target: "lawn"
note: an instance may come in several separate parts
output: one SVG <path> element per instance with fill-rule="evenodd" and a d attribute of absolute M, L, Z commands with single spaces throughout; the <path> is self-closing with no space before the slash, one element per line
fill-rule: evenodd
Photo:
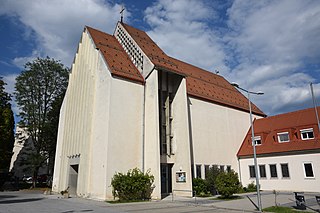
<path fill-rule="evenodd" d="M 284 213 L 302 213 L 300 212 L 307 213 L 312 213 L 309 211 L 299 211 L 289 207 L 273 206 L 272 207 L 264 208 L 263 211 L 266 212 Z"/>

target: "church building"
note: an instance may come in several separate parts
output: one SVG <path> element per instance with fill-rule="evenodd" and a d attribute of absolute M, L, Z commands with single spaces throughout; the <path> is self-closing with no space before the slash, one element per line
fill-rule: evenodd
<path fill-rule="evenodd" d="M 158 199 L 170 193 L 185 196 L 192 196 L 192 178 L 197 177 L 204 178 L 206 172 L 211 166 L 215 165 L 222 169 L 239 171 L 237 152 L 250 126 L 248 99 L 237 90 L 223 77 L 169 56 L 143 31 L 132 27 L 122 22 L 118 21 L 113 36 L 90 27 L 85 27 L 73 62 L 66 94 L 61 109 L 53 182 L 53 191 L 59 192 L 68 188 L 70 193 L 77 196 L 104 200 L 113 198 L 112 194 L 111 179 L 116 172 L 126 173 L 129 169 L 138 168 L 145 172 L 149 170 L 155 178 L 152 199 Z M 264 113 L 252 103 L 252 110 L 255 118 L 265 117 Z"/>

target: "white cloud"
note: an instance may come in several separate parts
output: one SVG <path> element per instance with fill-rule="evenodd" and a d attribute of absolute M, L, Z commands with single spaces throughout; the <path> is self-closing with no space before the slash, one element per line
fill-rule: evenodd
<path fill-rule="evenodd" d="M 147 32 L 154 41 L 158 43 L 161 48 L 169 55 L 181 59 L 198 66 L 214 71 L 215 69 L 224 70 L 228 68 L 224 65 L 225 56 L 220 39 L 213 30 L 208 27 L 208 22 L 214 19 L 217 15 L 214 9 L 203 1 L 193 0 L 181 1 L 177 0 L 173 1 L 169 0 L 159 0 L 145 10 L 145 21 L 153 28 Z"/>
<path fill-rule="evenodd" d="M 5 85 L 5 88 L 6 92 L 12 95 L 12 99 L 11 103 L 13 112 L 16 116 L 15 117 L 19 114 L 19 108 L 17 106 L 16 101 L 15 103 L 13 94 L 15 90 L 15 84 L 16 80 L 15 80 L 18 75 L 19 74 L 11 74 L 7 75 L 3 75 L 3 81 L 8 85 Z"/>
<path fill-rule="evenodd" d="M 319 65 L 320 51 L 320 12 L 320 5 L 318 1 L 282 0 L 284 1 L 235 1 L 232 6 L 228 11 L 229 18 L 228 25 L 232 33 L 225 35 L 224 40 L 230 44 L 232 58 L 228 60 L 237 60 L 238 64 L 228 75 L 228 79 L 236 79 L 245 87 L 254 90 L 256 89 L 265 91 L 264 101 L 258 101 L 258 104 L 268 113 L 282 112 L 294 106 L 304 108 L 311 107 L 310 102 L 311 98 L 309 86 L 310 82 L 319 82 L 319 79 L 315 79 L 316 74 L 312 73 L 311 67 L 315 64 Z"/>
<path fill-rule="evenodd" d="M 148 33 L 168 54 L 212 71 L 216 69 L 231 82 L 235 81 L 245 88 L 256 91 L 263 90 L 266 95 L 259 97 L 252 97 L 259 107 L 269 114 L 284 112 L 286 107 L 295 109 L 300 107 L 304 108 L 309 107 L 308 100 L 310 96 L 309 83 L 320 81 L 315 78 L 316 74 L 310 73 L 310 65 L 319 64 L 320 52 L 320 5 L 318 1 L 285 0 L 281 1 L 247 1 L 235 0 L 226 12 L 228 14 L 219 14 L 224 10 L 219 10 L 218 6 L 215 1 L 209 5 L 204 1 L 179 1 L 159 0 L 145 11 L 145 20 L 152 28 Z M 211 23 L 216 19 L 220 19 L 226 15 L 225 23 L 226 27 L 224 28 Z"/>
<path fill-rule="evenodd" d="M 16 16 L 26 27 L 34 33 L 30 33 L 27 29 L 25 36 L 31 35 L 36 37 L 37 47 L 35 51 L 43 56 L 47 55 L 63 62 L 66 66 L 70 66 L 79 40 L 80 40 L 81 33 L 85 25 L 97 28 L 107 32 L 112 33 L 115 25 L 119 18 L 120 5 L 116 4 L 110 4 L 101 0 L 45 0 L 19 1 L 3 0 L 1 3 L 0 15 Z M 131 16 L 128 12 L 124 15 Z M 23 60 L 23 57 L 15 61 Z M 33 56 L 25 56 L 26 58 Z"/>
<path fill-rule="evenodd" d="M 29 56 L 24 57 L 20 57 L 14 58 L 12 62 L 13 62 L 13 64 L 21 69 L 24 69 L 24 65 L 28 62 L 32 61 L 38 57 L 40 57 L 40 53 L 36 50 L 33 50 L 31 55 Z"/>

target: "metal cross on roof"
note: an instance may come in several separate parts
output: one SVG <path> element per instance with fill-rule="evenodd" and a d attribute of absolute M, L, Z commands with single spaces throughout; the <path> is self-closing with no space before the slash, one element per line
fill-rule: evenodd
<path fill-rule="evenodd" d="M 123 20 L 123 14 L 125 9 L 123 5 L 122 6 L 120 13 L 121 15 L 121 20 L 120 20 L 122 24 Z"/>

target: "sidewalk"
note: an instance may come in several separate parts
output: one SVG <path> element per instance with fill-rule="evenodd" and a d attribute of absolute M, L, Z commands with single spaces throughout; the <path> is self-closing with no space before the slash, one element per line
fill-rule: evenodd
<path fill-rule="evenodd" d="M 247 193 L 245 194 L 238 194 L 243 198 L 241 199 L 231 200 L 227 201 L 217 200 L 212 200 L 212 198 L 190 198 L 174 197 L 174 202 L 187 202 L 196 205 L 202 205 L 210 207 L 228 210 L 235 210 L 249 212 L 257 212 L 254 202 L 257 206 L 257 197 L 256 193 Z M 277 205 L 280 206 L 290 207 L 292 208 L 296 207 L 295 197 L 293 192 L 281 192 L 277 195 L 275 201 L 275 195 L 270 191 L 262 191 L 261 196 L 262 208 L 265 208 Z M 304 193 L 306 205 L 312 209 L 307 208 L 307 211 L 312 211 L 311 209 L 319 211 L 320 207 L 316 201 L 315 196 L 320 194 L 320 193 Z M 171 196 L 163 200 L 166 201 L 172 200 Z"/>

